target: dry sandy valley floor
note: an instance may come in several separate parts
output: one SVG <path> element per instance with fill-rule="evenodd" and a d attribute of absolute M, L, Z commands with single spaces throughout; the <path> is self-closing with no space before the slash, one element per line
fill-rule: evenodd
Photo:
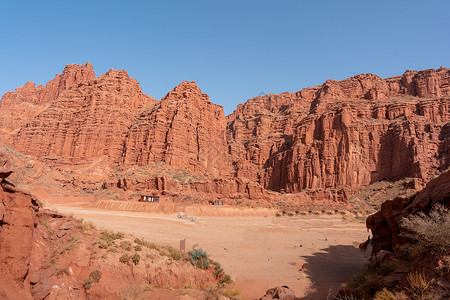
<path fill-rule="evenodd" d="M 261 297 L 267 289 L 279 285 L 286 285 L 294 290 L 298 299 L 323 299 L 339 290 L 343 282 L 359 271 L 369 255 L 369 251 L 362 252 L 353 244 L 366 240 L 368 235 L 364 223 L 346 221 L 337 216 L 310 216 L 288 217 L 258 216 L 220 217 L 198 216 L 194 222 L 178 218 L 176 214 L 164 214 L 96 209 L 73 203 L 58 204 L 52 201 L 48 206 L 64 213 L 68 213 L 96 224 L 99 228 L 130 233 L 156 243 L 165 244 L 178 248 L 180 239 L 186 239 L 186 247 L 189 251 L 195 243 L 206 251 L 212 259 L 219 261 L 227 273 L 231 276 L 248 300 Z"/>

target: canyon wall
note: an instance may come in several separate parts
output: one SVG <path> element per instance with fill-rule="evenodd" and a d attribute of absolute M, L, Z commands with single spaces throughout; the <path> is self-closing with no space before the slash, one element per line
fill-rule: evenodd
<path fill-rule="evenodd" d="M 340 81 L 329 80 L 321 86 L 305 89 L 293 94 L 287 93 L 253 98 L 238 106 L 237 110 L 227 117 L 228 124 L 227 131 L 231 157 L 235 160 L 235 176 L 249 178 L 258 182 L 266 188 L 277 191 L 297 192 L 303 189 L 349 186 L 357 187 L 381 180 L 394 180 L 406 177 L 420 178 L 426 183 L 437 170 L 445 170 L 448 166 L 448 130 L 450 99 L 450 69 L 441 68 L 437 70 L 408 71 L 401 76 L 383 79 L 371 74 L 364 74 Z"/>
<path fill-rule="evenodd" d="M 415 178 L 422 184 L 450 166 L 449 150 L 450 146 L 450 69 L 443 68 L 420 71 L 406 71 L 403 75 L 384 79 L 372 74 L 361 74 L 341 81 L 329 80 L 322 85 L 303 89 L 294 93 L 271 94 L 250 99 L 225 118 L 222 106 L 213 104 L 194 82 L 182 82 L 159 101 L 142 93 L 137 81 L 129 77 L 126 71 L 112 70 L 96 78 L 91 64 L 69 65 L 44 87 L 29 83 L 13 92 L 6 93 L 0 102 L 1 141 L 20 152 L 36 156 L 56 164 L 76 164 L 91 163 L 104 158 L 112 171 L 109 175 L 115 178 L 114 172 L 161 163 L 173 169 L 184 169 L 202 179 L 197 184 L 189 183 L 192 190 L 221 190 L 226 179 L 226 190 L 239 192 L 249 186 L 281 192 L 297 193 L 303 190 L 322 190 L 364 186 L 380 180 L 395 180 L 407 177 Z M 141 182 L 153 182 L 152 178 Z M 129 180 L 128 188 L 134 188 Z"/>

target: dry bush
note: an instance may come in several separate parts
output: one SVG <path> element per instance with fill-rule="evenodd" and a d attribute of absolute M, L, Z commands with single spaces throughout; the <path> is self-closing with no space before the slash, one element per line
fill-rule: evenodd
<path fill-rule="evenodd" d="M 416 241 L 426 249 L 433 250 L 440 254 L 444 255 L 448 254 L 450 247 L 450 213 L 447 208 L 440 204 L 436 204 L 427 216 L 422 212 L 402 218 L 402 219 L 399 225 L 407 230 L 403 235 Z"/>
<path fill-rule="evenodd" d="M 397 300 L 396 296 L 390 291 L 388 289 L 384 288 L 383 289 L 377 292 L 374 297 L 373 300 Z"/>
<path fill-rule="evenodd" d="M 414 299 L 427 299 L 431 291 L 432 284 L 434 283 L 434 279 L 428 281 L 423 273 L 423 272 L 416 271 L 408 274 L 408 278 L 409 288 L 406 289 L 410 292 Z"/>

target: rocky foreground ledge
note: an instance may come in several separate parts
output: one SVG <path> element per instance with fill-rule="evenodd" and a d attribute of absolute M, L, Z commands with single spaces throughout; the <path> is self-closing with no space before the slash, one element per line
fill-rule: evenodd
<path fill-rule="evenodd" d="M 359 299 L 450 299 L 450 169 L 438 177 L 430 181 L 423 190 L 411 197 L 397 197 L 382 204 L 381 210 L 367 218 L 367 228 L 372 231 L 373 239 L 360 245 L 364 249 L 369 243 L 373 245 L 372 256 L 369 263 L 358 276 L 349 283 L 349 287 L 339 292 L 340 299 L 347 299 L 353 296 Z"/>

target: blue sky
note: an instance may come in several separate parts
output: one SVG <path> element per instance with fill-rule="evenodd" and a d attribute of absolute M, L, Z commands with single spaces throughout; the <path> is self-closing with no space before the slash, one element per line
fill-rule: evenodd
<path fill-rule="evenodd" d="M 66 64 L 91 62 L 98 76 L 111 68 L 124 69 L 141 83 L 144 92 L 159 99 L 183 80 L 195 81 L 214 103 L 224 106 L 226 115 L 231 113 L 237 105 L 262 92 L 268 93 L 295 92 L 305 87 L 318 85 L 330 78 L 339 80 L 361 73 L 372 73 L 385 77 L 402 74 L 407 69 L 418 70 L 443 66 L 450 67 L 450 1 L 363 1 L 266 1 L 262 0 L 254 1 L 170 1 L 43 1 L 0 0 L 0 95 L 30 81 L 43 85 L 61 71 Z"/>

